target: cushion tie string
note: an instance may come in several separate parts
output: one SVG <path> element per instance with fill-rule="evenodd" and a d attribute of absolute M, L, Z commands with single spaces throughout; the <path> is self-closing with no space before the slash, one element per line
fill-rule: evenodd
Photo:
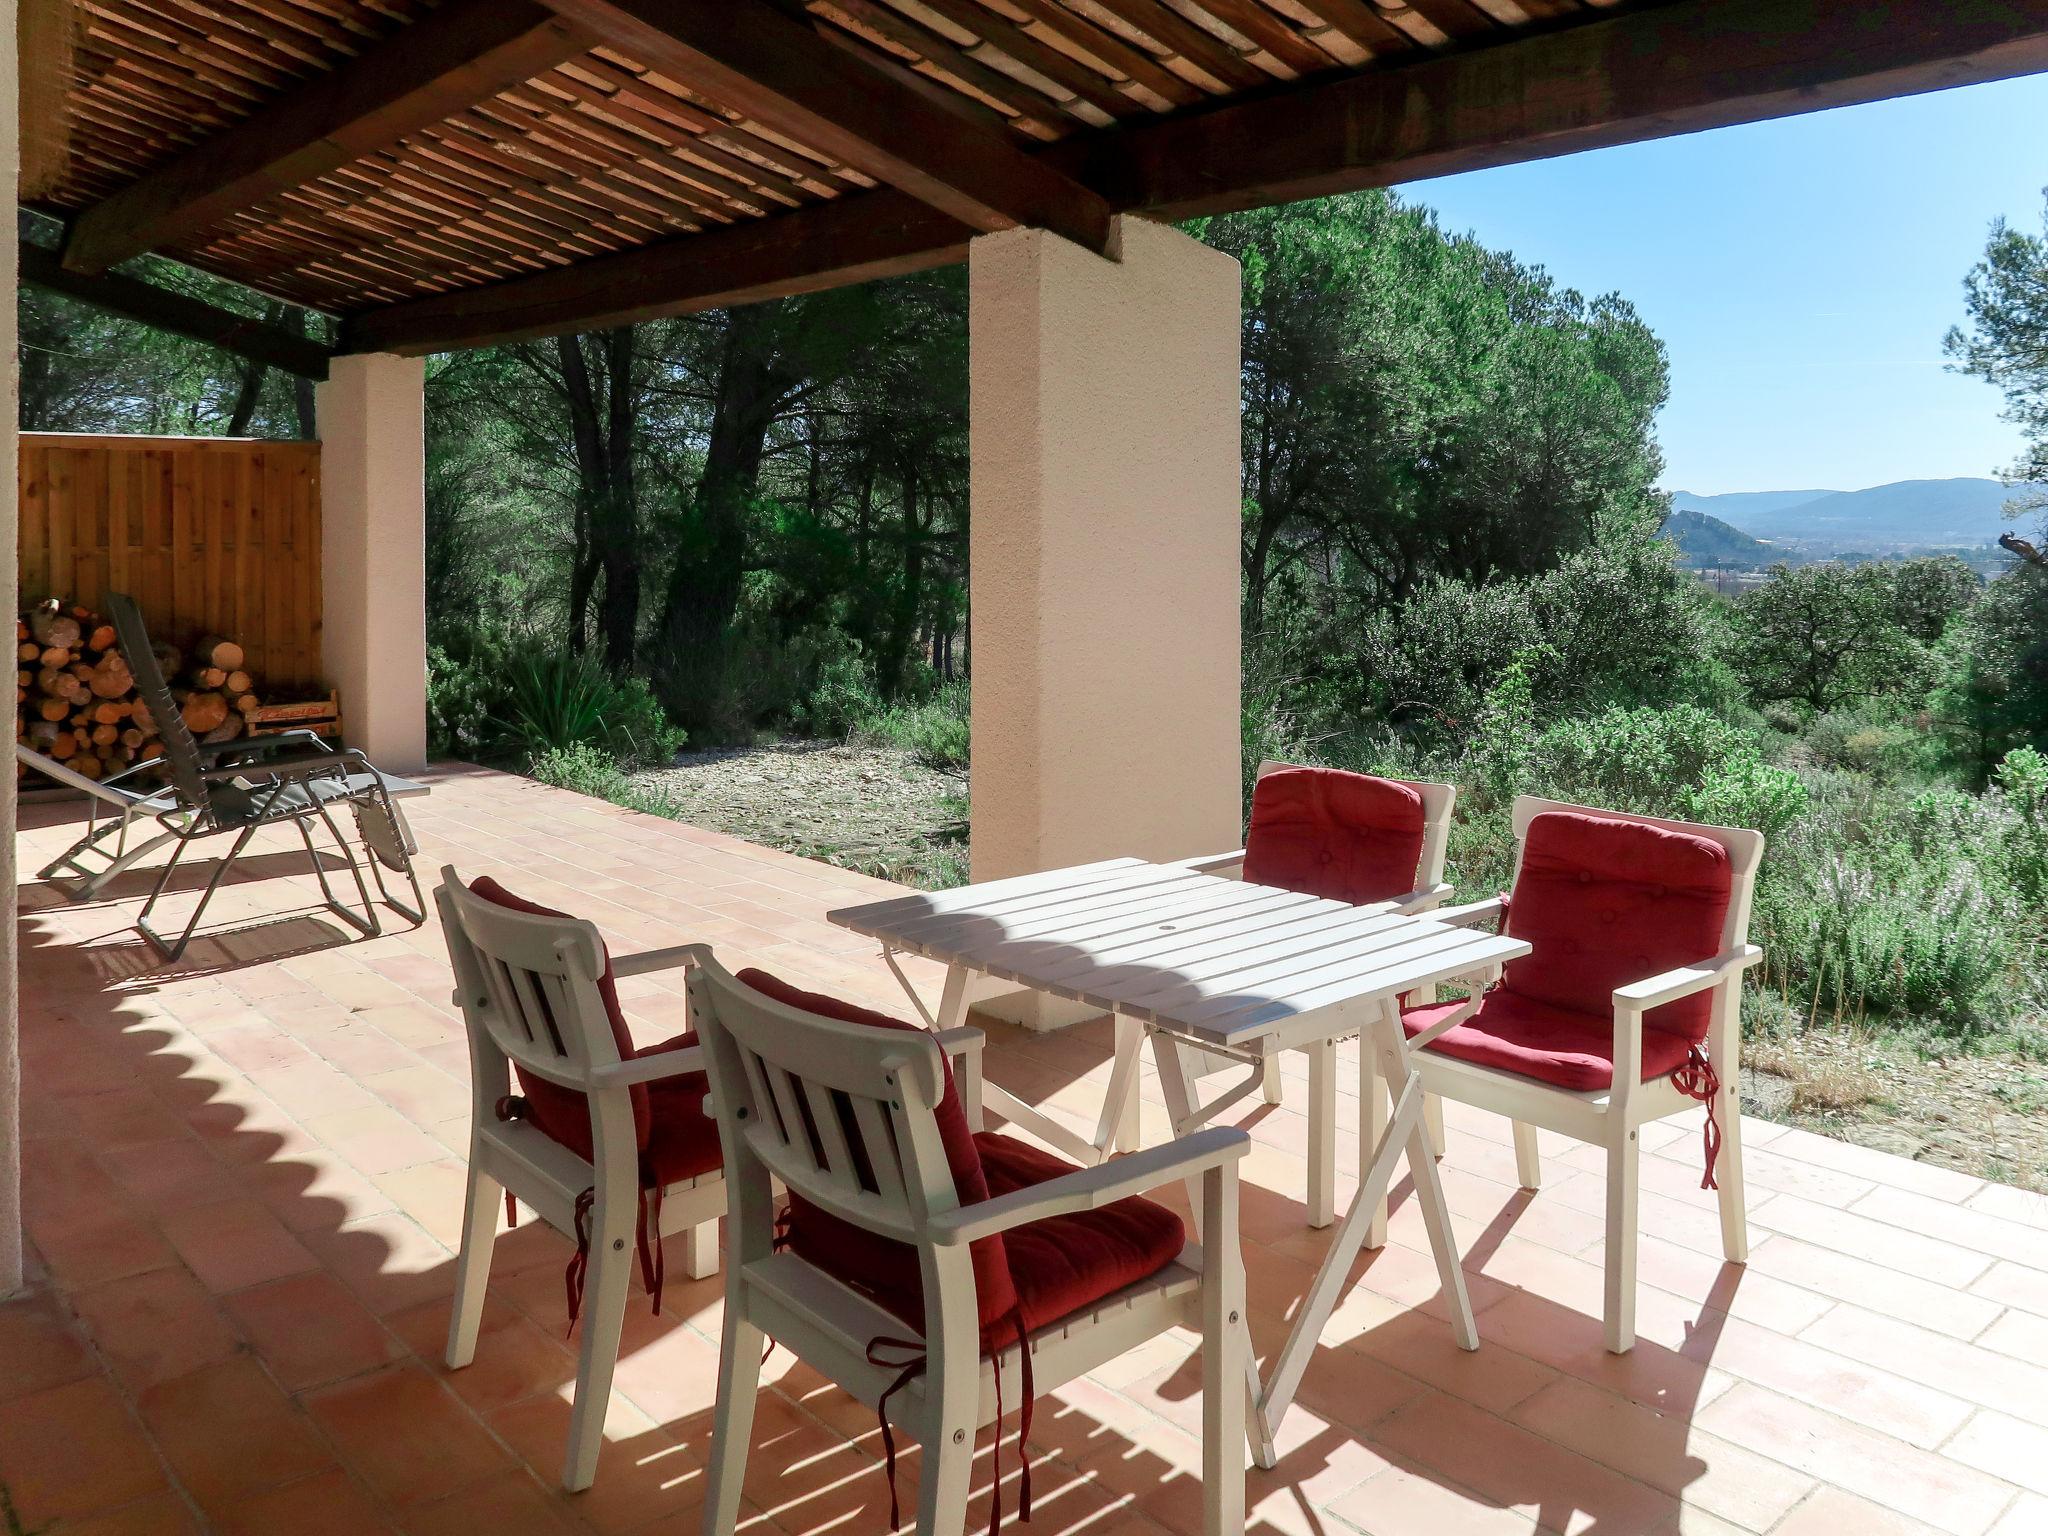
<path fill-rule="evenodd" d="M 651 1188 L 643 1187 L 639 1197 L 638 1255 L 643 1281 L 651 1295 L 653 1315 L 660 1316 L 665 1280 L 665 1252 L 661 1240 L 660 1222 L 664 1189 L 657 1181 Z"/>
<path fill-rule="evenodd" d="M 509 1094 L 499 1097 L 494 1106 L 496 1118 L 502 1122 L 527 1118 L 529 1107 L 527 1099 L 522 1095 Z M 518 1220 L 517 1197 L 507 1188 L 504 1195 L 508 1227 L 516 1227 Z"/>
<path fill-rule="evenodd" d="M 1020 1466 L 1018 1520 L 1028 1523 L 1031 1519 L 1031 1466 L 1027 1439 L 1031 1431 L 1035 1395 L 1031 1352 L 1021 1302 L 1010 1312 L 1009 1319 L 1015 1330 L 1019 1355 L 1020 1388 L 1022 1400 L 1019 1414 L 1018 1455 Z M 992 1512 L 991 1536 L 994 1536 L 999 1515 L 999 1497 Z M 999 1456 L 1002 1415 L 1000 1401 L 998 1401 L 997 1450 Z M 1001 1371 L 998 1366 L 996 1377 L 1000 1396 Z"/>
<path fill-rule="evenodd" d="M 574 1208 L 574 1223 L 576 1235 L 576 1250 L 565 1270 L 565 1285 L 569 1322 L 569 1332 L 573 1333 L 580 1312 L 588 1266 L 590 1241 L 590 1215 L 595 1195 L 594 1186 L 586 1189 L 577 1196 Z"/>
<path fill-rule="evenodd" d="M 899 1373 L 877 1400 L 877 1414 L 883 1442 L 886 1475 L 890 1494 L 889 1530 L 894 1531 L 901 1525 L 896 1480 L 894 1431 L 886 1410 L 889 1399 L 926 1369 L 927 1357 L 923 1341 L 880 1337 L 870 1339 L 865 1352 L 868 1363 L 884 1368 L 900 1367 Z M 1027 1441 L 1031 1429 L 1034 1396 L 1032 1359 L 1021 1302 L 1001 1320 L 1014 1329 L 1019 1358 L 1019 1376 L 1022 1399 L 1019 1416 L 1018 1454 L 1020 1467 L 1018 1518 L 1025 1523 L 1031 1521 L 1031 1472 Z M 996 1536 L 1001 1523 L 1000 1472 L 1002 1425 L 1005 1417 L 1002 1362 L 992 1357 L 996 1403 L 996 1439 L 992 1454 L 992 1475 L 990 1536 Z"/>
<path fill-rule="evenodd" d="M 1703 1134 L 1704 1171 L 1701 1189 L 1718 1190 L 1715 1168 L 1723 1139 L 1717 1116 L 1717 1103 L 1722 1084 L 1712 1063 L 1698 1042 L 1689 1047 L 1687 1058 L 1670 1074 L 1670 1081 L 1679 1092 L 1704 1104 L 1706 1108 L 1706 1122 Z"/>
<path fill-rule="evenodd" d="M 893 1532 L 900 1527 L 900 1510 L 896 1480 L 896 1451 L 893 1427 L 886 1411 L 890 1398 L 925 1369 L 926 1357 L 923 1342 L 878 1336 L 869 1341 L 865 1353 L 869 1363 L 883 1368 L 900 1367 L 899 1373 L 877 1400 L 877 1414 L 883 1442 L 886 1478 L 890 1496 L 889 1529 Z M 885 1358 L 885 1352 L 898 1352 L 901 1358 Z"/>

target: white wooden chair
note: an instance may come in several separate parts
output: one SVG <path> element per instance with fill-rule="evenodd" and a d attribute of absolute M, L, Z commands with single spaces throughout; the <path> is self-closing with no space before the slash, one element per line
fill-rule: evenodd
<path fill-rule="evenodd" d="M 941 1039 L 924 1030 L 863 1023 L 792 1007 L 726 972 L 707 956 L 690 973 L 691 1019 L 705 1048 L 732 1195 L 716 1433 L 704 1521 L 706 1533 L 729 1533 L 736 1522 L 766 1337 L 784 1345 L 922 1445 L 918 1524 L 920 1536 L 958 1536 L 964 1527 L 977 1429 L 999 1417 L 999 1407 L 1078 1376 L 1178 1324 L 1200 1332 L 1204 1399 L 1204 1490 L 1208 1536 L 1238 1536 L 1243 1528 L 1247 1369 L 1243 1274 L 1237 1239 L 1237 1163 L 1249 1145 L 1241 1131 L 1212 1129 L 1148 1151 L 963 1205 L 940 1125 L 949 1079 Z M 972 1246 L 1053 1218 L 1094 1211 L 1180 1178 L 1197 1183 L 1206 1246 L 1187 1245 L 1159 1271 L 1031 1331 L 1024 1347 L 998 1342 L 985 1354 Z M 777 1250 L 774 1182 L 854 1230 L 850 1236 L 899 1242 L 923 1320 L 921 1355 L 875 1363 L 875 1344 L 906 1333 L 905 1320 L 790 1246 Z M 979 1149 L 1007 1139 L 975 1135 Z"/>
<path fill-rule="evenodd" d="M 502 1192 L 579 1245 L 569 1280 L 572 1314 L 580 1298 L 583 1328 L 563 1484 L 573 1492 L 594 1480 L 636 1247 L 658 1301 L 660 1238 L 685 1232 L 685 1269 L 693 1279 L 716 1272 L 719 1217 L 725 1210 L 726 1184 L 716 1164 L 716 1135 L 704 1117 L 703 1052 L 695 1046 L 624 1051 L 608 992 L 613 976 L 635 976 L 688 964 L 698 952 L 688 946 L 610 960 L 596 926 L 576 918 L 513 907 L 466 888 L 449 867 L 436 894 L 469 1042 L 472 1072 L 472 1131 L 465 1213 L 446 1356 L 449 1369 L 461 1369 L 474 1359 Z M 636 1093 L 644 1104 L 650 1085 L 665 1085 L 671 1114 L 695 1115 L 715 1165 L 704 1172 L 648 1186 L 662 1163 L 636 1124 Z M 586 1098 L 588 1158 L 544 1129 L 512 1087 L 515 1066 L 529 1095 L 551 1086 Z"/>
<path fill-rule="evenodd" d="M 1409 883 L 1374 902 L 1408 915 L 1434 910 L 1454 889 L 1443 880 L 1456 787 L 1447 783 L 1391 780 L 1420 796 L 1423 822 L 1419 857 Z M 1312 1138 L 1310 1149 L 1307 1200 L 1311 1227 L 1329 1227 L 1335 1216 L 1335 1114 L 1337 1038 L 1307 1045 Z M 1181 1051 L 1183 1071 L 1197 1099 L 1203 1097 L 1203 1080 L 1244 1070 L 1238 1061 L 1184 1047 Z M 1201 872 L 1236 878 L 1243 874 L 1247 850 L 1242 848 L 1183 861 Z M 1267 1058 L 1260 1082 L 1265 1103 L 1280 1104 L 1282 1091 L 1278 1056 Z M 1132 1022 L 1118 1019 L 1117 1053 L 1138 1050 L 1143 1032 Z M 1425 1099 L 1425 1116 L 1440 1156 L 1443 1140 L 1440 1102 Z M 1273 774 L 1304 766 L 1269 760 L 1260 764 L 1256 781 L 1263 782 Z M 1127 1072 L 1112 1081 L 1131 1080 L 1127 1118 L 1135 1135 L 1136 1074 Z"/>
<path fill-rule="evenodd" d="M 1717 1186 L 1724 1253 L 1731 1263 L 1747 1261 L 1739 1104 L 1740 990 L 1743 971 L 1763 957 L 1747 940 L 1755 879 L 1765 839 L 1757 832 L 1606 811 L 1524 796 L 1515 802 L 1513 822 L 1518 842 L 1514 888 L 1523 886 L 1532 823 L 1544 813 L 1565 813 L 1688 835 L 1719 847 L 1726 854 L 1727 904 L 1717 944 L 1705 944 L 1694 962 L 1660 966 L 1652 974 L 1634 975 L 1611 992 L 1611 1086 L 1577 1089 L 1445 1053 L 1441 1037 L 1409 1053 L 1410 1065 L 1429 1093 L 1508 1116 L 1513 1123 L 1518 1182 L 1531 1191 L 1541 1182 L 1536 1130 L 1541 1127 L 1606 1149 L 1607 1173 L 1604 1316 L 1607 1348 L 1620 1354 L 1634 1343 L 1640 1126 L 1708 1104 L 1709 1184 Z M 1675 1067 L 1645 1080 L 1646 1013 L 1704 992 L 1712 993 L 1706 1040 Z M 1497 897 L 1436 912 L 1440 920 L 1471 924 L 1502 917 L 1505 903 Z M 1383 1093 L 1366 1092 L 1361 1135 L 1374 1136 L 1388 1114 Z M 1481 1014 L 1486 999 L 1472 997 L 1459 1006 L 1459 1023 Z M 1538 937 L 1536 955 L 1510 965 L 1504 987 L 1515 986 L 1515 967 L 1544 959 L 1544 941 Z M 1384 1203 L 1367 1243 L 1378 1247 L 1386 1241 Z M 1595 951 L 1603 937 L 1598 924 L 1581 939 Z M 1625 973 L 1628 959 L 1612 946 L 1607 952 Z M 1432 1024 L 1441 1030 L 1452 1015 L 1439 1008 Z M 1673 1053 L 1673 1041 L 1659 1039 L 1659 1057 Z"/>

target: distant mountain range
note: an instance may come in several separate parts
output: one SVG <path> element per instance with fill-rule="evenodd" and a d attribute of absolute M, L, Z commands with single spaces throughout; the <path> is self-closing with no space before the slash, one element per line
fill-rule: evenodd
<path fill-rule="evenodd" d="M 1733 493 L 1705 496 L 1682 491 L 1673 493 L 1674 519 L 1669 531 L 1691 557 L 1690 538 L 1725 542 L 1719 531 L 1678 526 L 1678 513 L 1697 514 L 1731 532 L 1784 547 L 1780 553 L 1809 558 L 1837 553 L 1879 553 L 1948 548 L 1977 550 L 1994 543 L 2000 533 L 2032 519 L 2007 512 L 2007 501 L 2048 492 L 2048 486 L 2009 486 L 1986 477 L 1900 481 L 1856 491 L 1819 490 Z"/>

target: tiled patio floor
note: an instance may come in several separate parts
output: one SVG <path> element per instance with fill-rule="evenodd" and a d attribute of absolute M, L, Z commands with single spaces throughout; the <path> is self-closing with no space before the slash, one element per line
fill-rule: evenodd
<path fill-rule="evenodd" d="M 35 884 L 22 888 L 28 1219 L 39 1288 L 0 1310 L 0 1470 L 18 1515 L 0 1531 L 312 1533 L 697 1530 L 712 1409 L 720 1287 L 670 1274 L 664 1317 L 633 1306 L 596 1490 L 573 1498 L 555 1492 L 574 1357 L 563 1335 L 562 1241 L 530 1221 L 500 1239 L 478 1363 L 456 1375 L 439 1366 L 466 1147 L 466 1057 L 433 929 L 348 944 L 314 915 L 307 862 L 279 841 L 214 908 L 222 922 L 298 913 L 199 944 L 175 971 L 155 968 L 130 926 L 142 879 L 112 902 L 70 908 Z M 1711 1197 L 1698 1191 L 1698 1123 L 1658 1126 L 1644 1170 L 1641 1343 L 1627 1359 L 1601 1350 L 1599 1160 L 1555 1144 L 1539 1195 L 1516 1191 L 1505 1126 L 1452 1108 L 1445 1174 L 1485 1344 L 1469 1357 L 1451 1347 L 1412 1201 L 1325 1334 L 1272 1474 L 1253 1474 L 1254 1529 L 1406 1536 L 1507 1532 L 2048 1533 L 2048 1200 L 1761 1122 L 1747 1122 L 1754 1258 L 1746 1270 L 1721 1264 Z M 877 882 L 484 771 L 448 768 L 411 808 L 426 877 L 446 861 L 596 917 L 621 952 L 688 939 L 893 1010 L 901 996 L 866 944 L 823 923 L 825 909 L 890 890 Z M 1164 1339 L 1040 1405 L 1032 1450 L 1037 1536 L 1198 1531 L 1197 1372 L 1181 1342 Z M 884 1528 L 887 1508 L 873 1417 L 777 1352 L 755 1434 L 748 1529 L 856 1536 Z M 1302 1222 L 1303 1084 L 1289 1079 L 1290 1105 L 1255 1116 L 1244 1216 L 1257 1343 L 1270 1351 L 1322 1248 Z M 1015 1089 L 1092 1116 L 1107 1070 L 1103 1028 L 1034 1037 L 992 1028 L 990 1073 Z M 33 870 L 70 836 L 68 808 L 26 807 L 22 866 Z M 670 984 L 627 983 L 636 1025 L 670 1033 L 681 1005 Z M 1165 1129 L 1148 1081 L 1147 1139 Z"/>

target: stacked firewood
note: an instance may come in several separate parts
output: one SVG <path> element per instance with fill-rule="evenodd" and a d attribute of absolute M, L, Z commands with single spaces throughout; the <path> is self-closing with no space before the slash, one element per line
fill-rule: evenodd
<path fill-rule="evenodd" d="M 112 626 L 90 611 L 52 599 L 35 607 L 17 621 L 17 740 L 88 778 L 99 779 L 161 753 L 160 727 L 136 689 L 134 676 Z M 152 642 L 164 677 L 174 680 L 173 696 L 186 725 L 204 742 L 228 741 L 241 735 L 260 706 L 241 646 L 215 635 L 197 643 L 189 658 L 172 645 Z"/>

